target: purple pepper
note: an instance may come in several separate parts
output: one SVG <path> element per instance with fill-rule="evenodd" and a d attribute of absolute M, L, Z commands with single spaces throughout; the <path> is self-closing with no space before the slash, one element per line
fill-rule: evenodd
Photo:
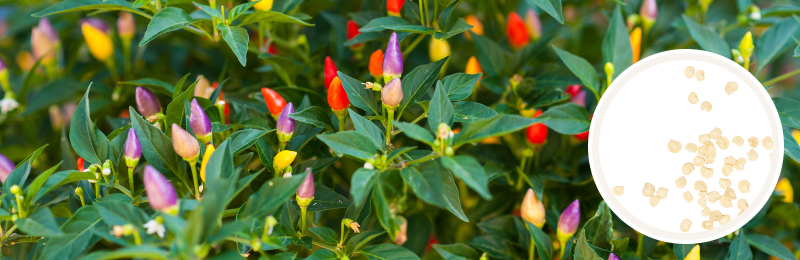
<path fill-rule="evenodd" d="M 209 119 L 203 109 L 199 104 L 196 99 L 193 99 L 191 103 L 191 113 L 189 119 L 189 123 L 191 128 L 198 140 L 199 140 L 206 145 L 211 144 L 212 140 L 212 130 L 211 123 Z"/>
<path fill-rule="evenodd" d="M 279 141 L 284 143 L 290 140 L 295 129 L 295 120 L 289 116 L 295 112 L 292 104 L 290 101 L 283 109 L 278 118 L 277 123 L 277 130 Z"/>
<path fill-rule="evenodd" d="M 396 33 L 392 33 L 384 55 L 383 65 L 383 72 L 384 82 L 388 82 L 392 80 L 391 79 L 400 77 L 403 71 L 403 57 L 399 47 L 399 45 Z"/>
<path fill-rule="evenodd" d="M 141 146 L 137 135 L 133 128 L 128 131 L 127 141 L 126 139 L 124 150 L 124 154 L 126 165 L 130 168 L 134 168 L 140 159 L 142 154 Z"/>
<path fill-rule="evenodd" d="M 4 183 L 6 179 L 15 168 L 15 164 L 4 155 L 0 153 L 0 182 Z"/>
<path fill-rule="evenodd" d="M 306 177 L 303 181 L 298 189 L 296 194 L 296 198 L 298 203 L 301 207 L 307 207 L 314 198 L 315 190 L 313 175 L 311 168 L 306 168 L 305 172 L 308 173 Z"/>
<path fill-rule="evenodd" d="M 579 92 L 570 98 L 570 102 L 575 103 L 583 107 L 585 107 L 586 91 L 584 90 L 580 90 Z"/>
<path fill-rule="evenodd" d="M 576 199 L 564 210 L 560 216 L 558 224 L 557 234 L 559 241 L 566 241 L 575 234 L 578 225 L 580 220 L 580 211 L 579 200 Z"/>
<path fill-rule="evenodd" d="M 619 260 L 621 259 L 614 254 L 612 253 L 611 252 L 608 258 L 608 260 Z"/>
<path fill-rule="evenodd" d="M 144 180 L 143 180 L 149 203 L 153 209 L 172 214 L 176 210 L 177 202 L 177 195 L 172 184 L 157 170 L 150 165 L 146 165 L 144 171 Z"/>
<path fill-rule="evenodd" d="M 199 145 L 197 141 L 193 136 L 176 124 L 172 124 L 171 128 L 172 132 L 172 137 L 173 147 L 176 153 L 188 162 L 196 162 L 199 156 Z"/>
<path fill-rule="evenodd" d="M 141 87 L 137 87 L 136 92 L 136 102 L 138 110 L 145 119 L 149 119 L 150 117 L 155 115 L 161 112 L 161 103 L 153 93 L 149 90 L 145 88 Z"/>
<path fill-rule="evenodd" d="M 5 62 L 2 58 L 1 56 L 0 58 L 0 71 L 2 71 L 6 70 L 7 66 L 6 68 L 6 64 Z"/>
<path fill-rule="evenodd" d="M 48 19 L 43 17 L 44 18 L 41 18 L 38 24 L 38 30 L 46 35 L 50 40 L 54 42 L 58 42 L 60 41 L 57 33 L 55 30 L 52 26 Z"/>
<path fill-rule="evenodd" d="M 386 84 L 382 91 L 381 95 L 382 102 L 388 107 L 396 107 L 400 104 L 403 99 L 403 94 L 402 83 L 400 78 L 394 78 Z"/>

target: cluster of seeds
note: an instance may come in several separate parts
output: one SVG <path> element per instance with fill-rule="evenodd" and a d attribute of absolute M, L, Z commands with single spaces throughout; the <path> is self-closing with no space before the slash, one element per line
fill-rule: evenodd
<path fill-rule="evenodd" d="M 684 73 L 687 79 L 695 78 L 698 82 L 702 82 L 705 78 L 704 71 L 700 70 L 695 71 L 695 68 L 691 66 L 686 66 Z M 700 109 L 709 112 L 712 110 L 712 106 L 711 102 L 707 101 L 703 101 L 700 106 Z M 692 104 L 696 104 L 700 100 L 695 92 L 691 92 L 688 97 L 688 101 Z M 731 85 L 733 83 L 730 93 L 728 95 L 737 89 L 738 89 L 738 85 L 734 82 L 731 82 L 727 85 Z M 728 92 L 728 86 L 726 86 L 726 92 Z"/>
<path fill-rule="evenodd" d="M 644 187 L 642 191 L 643 196 L 648 197 L 651 207 L 655 207 L 662 199 L 666 199 L 668 191 L 668 189 L 661 187 L 656 190 L 654 185 L 650 183 L 645 183 Z M 618 186 L 614 188 L 616 189 L 617 187 L 621 188 L 621 186 Z M 621 195 L 620 193 L 616 195 Z"/>

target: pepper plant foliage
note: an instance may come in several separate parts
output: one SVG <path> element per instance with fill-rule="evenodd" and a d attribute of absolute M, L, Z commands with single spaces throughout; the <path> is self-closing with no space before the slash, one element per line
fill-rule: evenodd
<path fill-rule="evenodd" d="M 800 71 L 781 73 L 796 63 L 788 51 L 800 36 L 800 8 L 774 5 L 769 1 L 628 1 L 332 0 L 54 0 L 9 2 L 0 7 L 0 84 L 3 88 L 0 158 L 0 248 L 4 259 L 408 259 L 700 259 L 796 258 L 800 254 L 797 233 L 800 209 L 793 201 L 800 155 L 797 93 L 785 80 Z M 696 47 L 731 58 L 756 75 L 774 96 L 784 127 L 787 159 L 775 194 L 755 218 L 736 233 L 702 245 L 667 244 L 638 234 L 615 216 L 598 195 L 588 167 L 586 138 L 595 106 L 613 80 L 633 62 L 662 50 Z"/>

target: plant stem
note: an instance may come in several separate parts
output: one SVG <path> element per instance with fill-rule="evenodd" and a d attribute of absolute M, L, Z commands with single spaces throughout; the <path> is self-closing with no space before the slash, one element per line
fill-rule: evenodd
<path fill-rule="evenodd" d="M 424 13 L 423 6 L 423 0 L 419 0 L 419 7 L 420 21 L 423 26 L 425 25 Z"/>
<path fill-rule="evenodd" d="M 305 235 L 306 225 L 306 219 L 307 211 L 307 207 L 301 207 L 301 229 L 300 233 L 301 235 Z"/>
<path fill-rule="evenodd" d="M 14 194 L 17 205 L 17 208 L 19 215 L 20 218 L 24 218 L 26 216 L 26 212 L 23 206 L 21 196 L 19 195 L 15 195 Z"/>
<path fill-rule="evenodd" d="M 131 64 L 130 45 L 130 39 L 121 38 L 123 48 L 124 66 L 124 74 L 127 78 L 131 76 L 131 67 L 130 62 Z"/>
<path fill-rule="evenodd" d="M 533 260 L 535 256 L 535 242 L 532 236 L 531 239 L 529 247 L 529 260 Z"/>
<path fill-rule="evenodd" d="M 190 164 L 191 169 L 192 173 L 194 188 L 195 197 L 198 201 L 200 199 L 200 195 L 198 181 L 198 177 L 196 167 L 196 161 L 194 162 L 189 162 Z"/>
<path fill-rule="evenodd" d="M 641 233 L 637 232 L 638 238 L 636 254 L 638 256 L 641 258 L 643 253 L 643 245 L 644 235 Z"/>
<path fill-rule="evenodd" d="M 406 162 L 406 166 L 409 166 L 425 162 L 431 160 L 441 157 L 441 155 L 437 153 L 432 153 L 422 158 L 421 158 L 409 161 Z"/>
<path fill-rule="evenodd" d="M 394 116 L 395 108 L 389 108 L 387 107 L 388 116 L 387 120 L 386 139 L 386 144 L 388 147 L 391 143 L 392 129 L 393 128 L 392 123 Z"/>
<path fill-rule="evenodd" d="M 128 167 L 129 188 L 130 189 L 131 197 L 132 198 L 133 198 L 134 190 L 134 183 L 133 174 L 134 168 L 130 167 Z"/>
<path fill-rule="evenodd" d="M 566 247 L 566 243 L 562 243 L 560 249 L 559 259 L 564 259 L 564 256 Z"/>
<path fill-rule="evenodd" d="M 421 42 L 421 40 L 425 38 L 425 35 L 419 35 L 415 40 L 415 41 L 410 44 L 406 49 L 402 51 L 404 58 Z"/>
<path fill-rule="evenodd" d="M 139 246 L 143 243 L 142 242 L 138 229 L 134 228 L 132 234 L 133 232 L 134 240 L 136 245 Z"/>
<path fill-rule="evenodd" d="M 5 243 L 5 241 L 13 231 L 15 231 L 17 227 L 16 224 L 9 229 L 3 235 L 0 239 L 0 245 Z"/>
<path fill-rule="evenodd" d="M 339 124 L 339 131 L 345 131 L 346 117 L 344 116 L 337 116 Z"/>
<path fill-rule="evenodd" d="M 95 197 L 96 199 L 100 198 L 100 194 L 99 189 L 100 191 L 100 186 L 98 182 L 95 182 Z"/>
<path fill-rule="evenodd" d="M 797 74 L 800 73 L 800 69 L 798 69 L 776 77 L 772 79 L 766 81 L 761 84 L 766 87 L 769 86 L 773 85 L 788 78 Z"/>
<path fill-rule="evenodd" d="M 161 11 L 162 7 L 161 9 L 161 0 L 155 0 L 156 9 L 157 11 Z"/>

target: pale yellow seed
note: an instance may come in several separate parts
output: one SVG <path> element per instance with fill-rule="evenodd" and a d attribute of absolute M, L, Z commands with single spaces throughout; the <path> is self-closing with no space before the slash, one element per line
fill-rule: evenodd
<path fill-rule="evenodd" d="M 768 150 L 773 148 L 773 145 L 772 138 L 768 136 L 767 136 L 763 138 L 762 143 L 763 148 Z"/>
<path fill-rule="evenodd" d="M 695 166 L 691 163 L 685 163 L 682 168 L 682 171 L 684 175 L 689 175 L 694 169 L 695 171 Z"/>
<path fill-rule="evenodd" d="M 680 142 L 670 139 L 670 140 L 668 143 L 668 150 L 673 153 L 677 153 L 681 150 L 682 144 L 681 146 Z"/>
<path fill-rule="evenodd" d="M 695 153 L 697 150 L 697 145 L 693 143 L 687 143 L 685 147 L 686 150 L 692 153 Z"/>
<path fill-rule="evenodd" d="M 732 171 L 734 170 L 734 166 L 731 164 L 727 164 L 727 163 L 722 167 L 721 171 L 724 176 L 729 176 Z"/>
<path fill-rule="evenodd" d="M 684 188 L 687 183 L 687 181 L 685 177 L 682 176 L 675 181 L 677 189 L 678 188 Z"/>
<path fill-rule="evenodd" d="M 724 197 L 727 198 L 729 200 L 735 200 L 737 198 L 735 192 L 732 188 L 727 188 L 726 190 L 725 188 Z"/>
<path fill-rule="evenodd" d="M 706 157 L 705 150 L 702 146 L 702 144 L 699 148 L 698 146 L 697 155 L 698 155 L 702 157 Z"/>
<path fill-rule="evenodd" d="M 724 178 L 720 178 L 719 180 L 719 184 L 720 188 L 725 189 L 729 188 L 731 184 L 731 180 L 729 179 Z"/>
<path fill-rule="evenodd" d="M 752 148 L 756 148 L 758 145 L 759 140 L 758 139 L 758 138 L 754 136 L 749 138 L 748 139 L 748 145 Z"/>
<path fill-rule="evenodd" d="M 733 156 L 729 156 L 725 158 L 724 161 L 725 164 L 729 164 L 731 165 L 735 164 L 736 160 Z"/>
<path fill-rule="evenodd" d="M 707 197 L 705 196 L 700 196 L 698 199 L 698 204 L 702 207 L 706 207 L 707 205 Z"/>
<path fill-rule="evenodd" d="M 685 69 L 684 74 L 687 79 L 694 77 L 695 72 L 695 68 L 691 66 L 687 66 Z"/>
<path fill-rule="evenodd" d="M 725 87 L 725 90 L 726 94 L 730 96 L 731 94 L 737 90 L 738 90 L 738 85 L 736 82 L 730 81 L 732 82 L 727 83 Z"/>
<path fill-rule="evenodd" d="M 736 136 L 732 139 L 732 143 L 736 144 L 736 145 L 741 147 L 744 143 L 744 139 L 740 136 Z"/>
<path fill-rule="evenodd" d="M 642 191 L 643 196 L 647 197 L 651 197 L 654 193 L 655 191 L 655 187 L 650 183 L 645 183 L 644 187 Z"/>
<path fill-rule="evenodd" d="M 710 134 L 711 139 L 715 140 L 719 138 L 722 134 L 722 130 L 717 127 L 711 131 Z"/>
<path fill-rule="evenodd" d="M 711 221 L 703 221 L 701 225 L 705 230 L 709 230 L 713 229 L 713 222 Z"/>
<path fill-rule="evenodd" d="M 612 190 L 615 195 L 620 196 L 624 193 L 624 187 L 622 186 L 614 186 Z"/>
<path fill-rule="evenodd" d="M 713 192 L 709 192 L 707 197 L 708 201 L 708 202 L 712 203 L 716 203 L 716 201 L 720 199 L 720 194 L 716 191 L 711 191 Z"/>
<path fill-rule="evenodd" d="M 692 224 L 691 220 L 687 218 L 688 219 L 685 219 L 681 222 L 680 227 L 683 232 L 687 232 L 689 231 Z"/>
<path fill-rule="evenodd" d="M 719 137 L 716 141 L 717 147 L 718 145 L 720 149 L 725 150 L 729 147 L 729 141 L 726 137 L 722 136 L 723 137 Z"/>
<path fill-rule="evenodd" d="M 716 221 L 720 219 L 722 215 L 721 211 L 717 210 L 713 210 L 710 214 L 709 219 L 711 222 Z"/>
<path fill-rule="evenodd" d="M 732 207 L 732 203 L 730 199 L 723 197 L 718 201 L 720 201 L 720 205 L 725 208 L 728 208 Z"/>
<path fill-rule="evenodd" d="M 708 134 L 702 134 L 704 135 L 699 135 L 698 140 L 698 141 L 701 145 L 709 141 L 710 141 L 710 135 Z"/>
<path fill-rule="evenodd" d="M 737 203 L 737 207 L 741 210 L 739 211 L 745 211 L 749 206 L 748 202 L 743 198 L 741 199 L 739 199 Z"/>
<path fill-rule="evenodd" d="M 738 188 L 741 193 L 749 193 L 750 189 L 750 185 L 749 181 L 745 180 L 739 181 Z"/>
<path fill-rule="evenodd" d="M 722 225 L 726 224 L 726 223 L 730 222 L 731 218 L 730 216 L 726 214 L 727 215 L 722 215 L 720 219 L 718 221 L 719 224 Z"/>
<path fill-rule="evenodd" d="M 706 112 L 710 112 L 712 109 L 712 104 L 708 101 L 703 101 L 701 104 L 701 110 L 705 110 Z"/>
<path fill-rule="evenodd" d="M 747 152 L 748 159 L 751 161 L 756 161 L 758 157 L 758 156 L 757 152 L 753 149 L 752 149 Z"/>
<path fill-rule="evenodd" d="M 694 185 L 694 189 L 700 191 L 704 192 L 707 191 L 707 186 L 705 182 L 701 180 L 698 180 Z"/>
<path fill-rule="evenodd" d="M 711 211 L 709 207 L 704 207 L 701 211 L 701 216 L 706 217 L 708 217 L 709 216 Z"/>
<path fill-rule="evenodd" d="M 649 202 L 652 208 L 653 207 L 654 207 L 659 203 L 660 199 L 658 196 L 652 196 L 651 198 L 650 196 Z"/>
<path fill-rule="evenodd" d="M 703 165 L 700 169 L 701 176 L 707 179 L 712 177 L 713 175 L 713 170 L 712 168 L 708 168 L 704 166 Z"/>
<path fill-rule="evenodd" d="M 700 191 L 696 194 L 699 196 L 704 197 L 708 195 L 708 192 L 704 191 Z"/>
<path fill-rule="evenodd" d="M 691 92 L 688 97 L 688 100 L 690 104 L 696 104 L 699 100 L 696 93 L 695 92 Z"/>
<path fill-rule="evenodd" d="M 706 142 L 702 144 L 705 150 L 704 152 L 706 155 L 715 154 L 716 154 L 716 149 L 713 143 L 709 141 Z"/>
<path fill-rule="evenodd" d="M 704 72 L 703 70 L 697 70 L 695 73 L 695 78 L 698 82 L 702 82 L 705 79 Z"/>
<path fill-rule="evenodd" d="M 656 192 L 656 196 L 660 198 L 661 199 L 665 199 L 667 196 L 668 190 L 666 188 L 662 187 L 660 187 Z"/>
<path fill-rule="evenodd" d="M 683 193 L 683 197 L 684 199 L 687 203 L 691 203 L 693 201 L 693 197 L 690 191 L 687 191 Z"/>
<path fill-rule="evenodd" d="M 735 169 L 739 171 L 743 171 L 746 161 L 743 157 L 739 157 L 741 158 L 737 159 L 735 164 L 734 165 Z"/>
<path fill-rule="evenodd" d="M 713 164 L 715 160 L 716 154 L 707 154 L 704 159 L 706 164 Z"/>
<path fill-rule="evenodd" d="M 696 155 L 692 161 L 693 165 L 699 167 L 704 165 L 705 164 L 705 160 L 704 158 L 697 155 Z"/>

